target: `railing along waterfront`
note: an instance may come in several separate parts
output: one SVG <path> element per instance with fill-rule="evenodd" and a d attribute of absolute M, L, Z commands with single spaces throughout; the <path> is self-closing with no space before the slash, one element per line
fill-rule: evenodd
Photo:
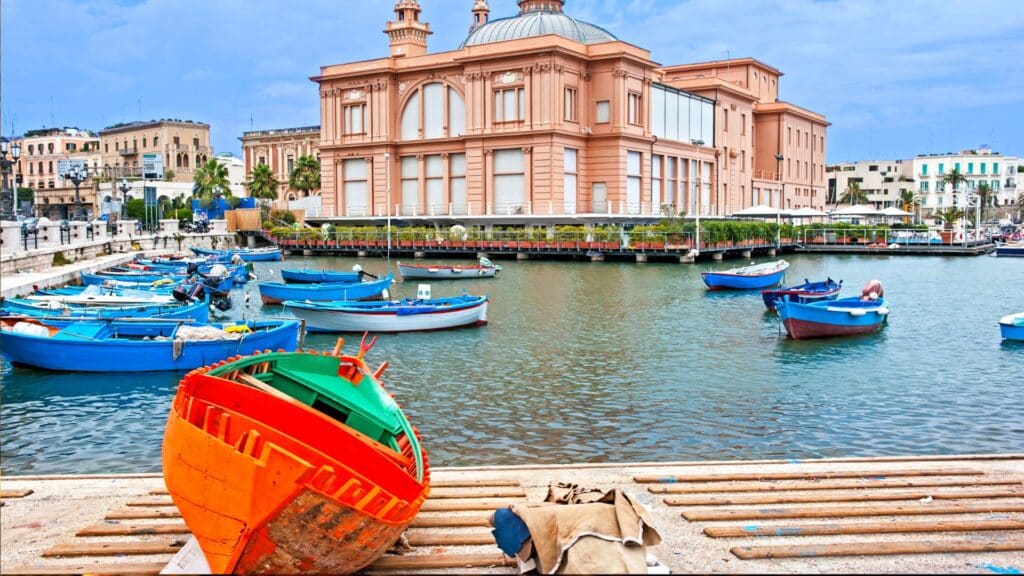
<path fill-rule="evenodd" d="M 969 244 L 986 243 L 991 242 L 991 236 L 983 234 L 976 236 L 972 230 L 966 231 L 966 240 L 961 232 L 949 230 L 936 231 L 917 229 L 881 228 L 823 228 L 801 229 L 797 230 L 797 243 L 801 245 L 860 246 L 900 244 L 901 245 L 917 245 L 956 246 L 963 245 L 965 241 Z"/>

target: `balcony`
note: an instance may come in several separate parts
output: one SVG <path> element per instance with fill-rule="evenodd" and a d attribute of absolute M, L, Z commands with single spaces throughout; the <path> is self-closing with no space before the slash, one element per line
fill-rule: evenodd
<path fill-rule="evenodd" d="M 205 146 L 200 146 L 177 144 L 170 144 L 167 149 L 172 154 L 180 152 L 192 152 L 209 155 L 212 154 L 212 148 Z"/>
<path fill-rule="evenodd" d="M 121 156 L 132 156 L 138 154 L 138 148 L 134 146 L 130 147 L 119 148 L 118 152 Z"/>

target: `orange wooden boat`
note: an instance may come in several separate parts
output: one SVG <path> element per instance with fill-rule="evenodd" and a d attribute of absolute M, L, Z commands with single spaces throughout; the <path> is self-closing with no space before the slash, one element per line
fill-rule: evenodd
<path fill-rule="evenodd" d="M 386 362 L 373 373 L 362 358 L 372 345 L 361 344 L 357 356 L 340 355 L 341 340 L 333 354 L 268 352 L 244 358 L 237 358 L 188 373 L 181 381 L 168 418 L 163 447 L 163 471 L 168 490 L 202 550 L 212 573 L 351 573 L 369 565 L 393 545 L 418 512 L 429 492 L 429 464 L 416 432 L 393 399 L 378 382 Z"/>

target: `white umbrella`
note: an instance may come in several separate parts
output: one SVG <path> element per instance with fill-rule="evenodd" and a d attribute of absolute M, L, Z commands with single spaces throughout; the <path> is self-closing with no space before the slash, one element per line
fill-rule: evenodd
<path fill-rule="evenodd" d="M 810 207 L 803 207 L 791 212 L 789 215 L 793 218 L 805 218 L 822 217 L 827 216 L 827 213 Z"/>
<path fill-rule="evenodd" d="M 880 210 L 877 214 L 881 216 L 894 217 L 900 217 L 913 216 L 913 213 L 905 211 L 901 209 L 894 207 L 890 207 Z"/>
<path fill-rule="evenodd" d="M 835 216 L 874 216 L 879 215 L 878 210 L 872 206 L 866 205 L 853 205 L 836 210 L 830 215 Z"/>
<path fill-rule="evenodd" d="M 732 217 L 760 217 L 764 218 L 771 217 L 788 216 L 789 213 L 773 207 L 764 205 L 759 205 L 757 206 L 749 207 L 731 214 Z"/>

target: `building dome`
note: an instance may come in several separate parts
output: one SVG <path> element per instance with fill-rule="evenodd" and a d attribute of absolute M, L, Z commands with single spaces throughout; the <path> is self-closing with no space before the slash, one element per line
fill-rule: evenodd
<path fill-rule="evenodd" d="M 610 32 L 596 25 L 577 20 L 562 12 L 561 7 L 563 2 L 559 0 L 522 0 L 520 4 L 521 10 L 517 16 L 498 19 L 486 23 L 474 28 L 460 46 L 464 47 L 552 34 L 561 36 L 583 44 L 594 44 L 618 40 Z"/>

